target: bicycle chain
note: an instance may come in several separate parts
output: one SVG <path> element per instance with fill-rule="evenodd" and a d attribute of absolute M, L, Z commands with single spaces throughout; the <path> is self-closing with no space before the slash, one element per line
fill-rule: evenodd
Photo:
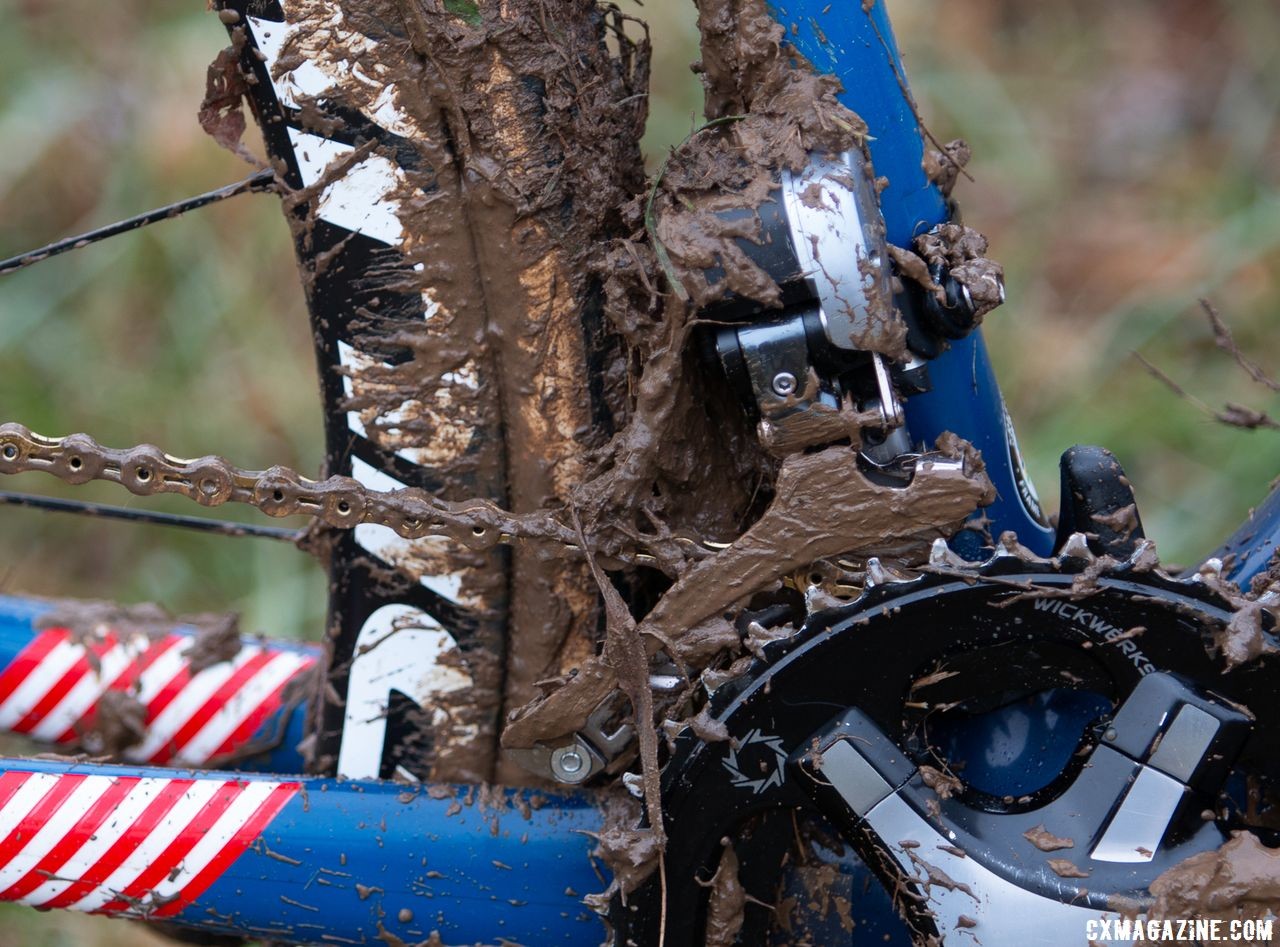
<path fill-rule="evenodd" d="M 138 497 L 177 493 L 210 508 L 231 502 L 247 504 L 274 518 L 304 514 L 340 530 L 367 524 L 384 525 L 406 539 L 442 537 L 479 551 L 520 539 L 552 543 L 566 550 L 581 550 L 579 533 L 550 511 L 515 514 L 480 498 L 452 504 L 414 486 L 390 491 L 372 490 L 351 477 L 336 475 L 313 481 L 281 464 L 260 472 L 241 468 L 214 454 L 192 459 L 176 458 L 155 445 L 143 444 L 125 449 L 107 448 L 83 432 L 55 438 L 41 435 L 16 422 L 0 423 L 0 475 L 33 472 L 48 473 L 73 486 L 97 480 L 120 484 Z M 712 555 L 732 544 L 715 540 L 670 537 L 694 556 Z M 627 559 L 644 565 L 660 561 L 651 552 L 635 551 Z M 839 558 L 832 564 L 847 571 L 860 572 L 864 565 Z M 795 580 L 795 588 L 804 589 L 810 582 Z"/>
<path fill-rule="evenodd" d="M 0 424 L 0 475 L 44 471 L 73 486 L 97 480 L 118 483 L 136 495 L 181 494 L 209 508 L 231 502 L 249 504 L 272 518 L 300 514 L 313 517 L 334 528 L 347 529 L 364 524 L 385 525 L 407 540 L 430 536 L 450 538 L 475 549 L 518 538 L 542 539 L 576 547 L 576 533 L 550 516 L 536 518 L 513 516 L 493 504 L 478 500 L 454 505 L 418 488 L 407 487 L 392 491 L 373 491 L 349 476 L 331 476 L 322 480 L 311 480 L 280 464 L 263 471 L 244 470 L 215 455 L 181 460 L 148 443 L 125 449 L 105 448 L 87 434 L 79 433 L 58 438 L 39 435 L 15 422 Z"/>

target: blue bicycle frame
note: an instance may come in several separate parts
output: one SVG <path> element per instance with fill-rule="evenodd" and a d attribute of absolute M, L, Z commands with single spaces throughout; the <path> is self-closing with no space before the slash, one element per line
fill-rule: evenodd
<path fill-rule="evenodd" d="M 603 931 L 580 897 L 603 888 L 606 880 L 590 855 L 603 818 L 591 791 L 566 794 L 292 776 L 302 770 L 303 707 L 285 700 L 285 685 L 317 659 L 308 648 L 248 642 L 257 671 L 282 661 L 274 702 L 260 697 L 260 717 L 237 716 L 249 752 L 232 772 L 9 759 L 0 764 L 0 900 L 166 921 L 195 929 L 300 943 L 418 942 L 437 930 L 444 943 L 598 944 Z M 844 82 L 842 102 L 868 122 L 874 168 L 891 182 L 880 198 L 889 242 L 902 246 L 947 218 L 947 203 L 922 171 L 923 140 L 883 1 L 864 14 L 856 4 L 834 8 L 825 0 L 785 0 L 772 8 L 798 53 Z M 980 448 L 999 498 L 984 511 L 993 535 L 1009 529 L 1030 549 L 1045 556 L 1053 551 L 1053 531 L 1040 514 L 1024 471 L 982 335 L 977 331 L 929 364 L 933 390 L 907 401 L 907 423 L 913 443 L 929 445 L 947 430 Z M 37 626 L 48 604 L 2 597 L 0 616 L 0 718 L 13 694 L 25 695 L 11 728 L 26 732 L 57 702 L 48 696 L 55 683 L 30 684 L 39 656 L 56 647 L 90 649 Z M 1263 569 L 1280 540 L 1280 501 L 1274 493 L 1223 550 L 1236 555 L 1229 577 L 1243 585 Z M 215 713 L 237 693 L 228 670 L 216 683 L 200 683 L 204 668 L 183 679 Z M 955 540 L 958 551 L 976 559 L 980 534 L 970 529 Z M 184 762 L 183 754 L 160 747 L 148 758 Z M 174 729 L 186 734 L 184 747 L 197 733 L 188 722 Z M 179 687 L 166 706 L 177 707 L 185 692 Z M 202 765 L 217 754 L 185 759 Z"/>

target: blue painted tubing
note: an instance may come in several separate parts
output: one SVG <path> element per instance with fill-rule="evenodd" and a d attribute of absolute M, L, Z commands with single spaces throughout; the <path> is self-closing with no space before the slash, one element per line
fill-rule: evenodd
<path fill-rule="evenodd" d="M 442 800 L 387 783 L 323 783 L 308 783 L 310 811 L 302 801 L 292 802 L 270 829 L 265 840 L 271 851 L 303 862 L 295 866 L 252 850 L 198 903 L 177 918 L 180 922 L 301 942 L 326 936 L 374 941 L 383 928 L 411 944 L 439 930 L 445 943 L 499 943 L 502 937 L 521 944 L 598 944 L 604 933 L 599 919 L 582 905 L 581 896 L 606 887 L 589 856 L 602 822 L 598 810 L 582 798 L 552 797 L 527 819 L 511 807 L 499 815 L 476 805 L 448 814 L 467 797 L 461 788 Z M 229 927 L 207 921 L 212 912 L 235 919 Z M 528 800 L 529 792 L 499 791 L 502 798 Z M 363 899 L 356 884 L 380 889 Z"/>
<path fill-rule="evenodd" d="M 543 796 L 527 791 L 461 789 L 313 778 L 290 781 L 258 775 L 5 760 L 0 772 L 0 898 L 26 897 L 29 903 L 177 923 L 184 927 L 299 943 L 374 943 L 386 934 L 414 944 L 439 931 L 444 943 L 597 944 L 604 934 L 600 923 L 581 903 L 582 895 L 604 888 L 589 855 L 602 819 L 590 796 Z M 111 791 L 127 798 L 168 796 L 173 808 L 127 818 Z M 117 804 L 95 829 L 92 805 L 76 805 L 74 792 Z M 102 852 L 123 866 L 103 884 Z M 54 826 L 41 841 L 39 829 Z"/>
<path fill-rule="evenodd" d="M 1215 557 L 1223 560 L 1226 566 L 1224 574 L 1243 589 L 1248 590 L 1253 579 L 1267 570 L 1280 546 L 1280 487 L 1274 487 L 1260 505 L 1250 512 L 1244 523 L 1207 558 Z"/>
<path fill-rule="evenodd" d="M 863 118 L 870 131 L 869 147 L 876 174 L 888 177 L 889 184 L 880 197 L 888 241 L 896 245 L 909 247 L 913 238 L 947 219 L 946 204 L 939 190 L 927 180 L 922 167 L 924 145 L 912 105 L 896 42 L 883 0 L 876 0 L 869 15 L 864 15 L 855 0 L 836 4 L 823 0 L 784 0 L 769 4 L 774 15 L 786 31 L 787 40 L 819 71 L 837 76 L 843 85 L 840 101 Z"/>
<path fill-rule="evenodd" d="M 305 762 L 297 750 L 305 735 L 306 706 L 300 704 L 280 708 L 265 719 L 250 739 L 250 745 L 269 740 L 275 744 L 272 749 L 236 761 L 237 768 L 245 771 L 297 773 L 305 770 Z M 13 596 L 0 596 L 0 674 L 4 671 L 38 635 L 37 620 L 57 604 L 51 601 Z M 266 644 L 273 651 L 284 651 L 305 655 L 315 660 L 320 654 L 318 646 L 297 642 L 271 641 Z M 171 632 L 181 635 L 193 635 L 194 629 L 176 623 Z M 247 637 L 243 640 L 247 646 L 263 647 L 261 639 Z"/>
<path fill-rule="evenodd" d="M 35 623 L 39 617 L 53 607 L 53 603 L 41 600 L 12 596 L 0 596 L 0 667 L 8 667 L 22 650 L 28 645 L 36 634 Z"/>
<path fill-rule="evenodd" d="M 906 400 L 905 414 L 914 441 L 932 445 L 943 431 L 955 432 L 969 441 L 980 451 L 997 494 L 996 500 L 979 514 L 990 519 L 988 529 L 993 539 L 1006 530 L 1014 530 L 1022 544 L 1043 557 L 1053 553 L 1055 531 L 1032 517 L 1020 496 L 1014 456 L 1012 425 L 1006 426 L 1004 404 L 982 334 L 976 331 L 961 341 L 953 342 L 948 352 L 928 364 L 933 390 Z M 956 550 L 970 559 L 983 559 L 982 542 L 972 530 L 966 530 L 952 543 Z M 1024 476 L 1022 489 L 1031 489 L 1029 477 Z"/>

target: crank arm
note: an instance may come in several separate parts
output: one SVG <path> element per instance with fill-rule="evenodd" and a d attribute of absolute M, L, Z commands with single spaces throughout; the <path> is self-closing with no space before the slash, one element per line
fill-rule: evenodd
<path fill-rule="evenodd" d="M 861 710 L 850 709 L 791 758 L 790 770 L 821 811 L 844 831 L 893 890 L 907 892 L 901 901 L 917 934 L 945 939 L 952 931 L 968 928 L 986 944 L 1080 944 L 1089 921 L 1131 910 L 1144 901 L 1151 880 L 1189 856 L 1219 848 L 1227 838 L 1215 824 L 1201 819 L 1250 731 L 1251 719 L 1239 710 L 1208 697 L 1172 675 L 1160 672 L 1145 676 L 1122 705 L 1068 788 L 1045 806 L 1005 812 L 982 811 L 944 789 L 942 799 L 925 781 L 938 779 L 907 762 L 903 753 Z"/>

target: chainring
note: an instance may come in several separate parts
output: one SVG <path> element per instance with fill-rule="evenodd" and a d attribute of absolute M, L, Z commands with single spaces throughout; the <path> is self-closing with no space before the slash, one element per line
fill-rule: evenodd
<path fill-rule="evenodd" d="M 612 917 L 619 943 L 658 943 L 662 915 L 667 918 L 662 940 L 668 946 L 707 944 L 709 890 L 726 844 L 734 844 L 748 898 L 738 944 L 779 943 L 777 916 L 784 899 L 777 880 L 785 865 L 795 870 L 792 842 L 802 834 L 802 823 L 848 844 L 874 869 L 878 857 L 856 833 L 833 831 L 797 783 L 793 761 L 840 712 L 857 707 L 913 764 L 946 767 L 930 746 L 929 721 L 941 712 L 981 712 L 1033 693 L 1062 688 L 1101 695 L 1105 705 L 1101 722 L 1081 734 L 1078 750 L 1059 774 L 1033 793 L 999 797 L 958 781 L 955 800 L 977 812 L 1008 814 L 1040 812 L 1071 784 L 1111 714 L 1147 675 L 1168 671 L 1203 688 L 1234 708 L 1249 707 L 1257 719 L 1238 756 L 1237 768 L 1270 780 L 1280 768 L 1280 728 L 1275 705 L 1276 665 L 1264 659 L 1228 671 L 1212 645 L 1234 614 L 1232 606 L 1198 580 L 1179 581 L 1149 567 L 1151 549 L 1142 549 L 1130 561 L 1109 566 L 1072 558 L 1034 562 L 1001 553 L 971 573 L 934 574 L 872 588 L 847 606 L 816 614 L 793 637 L 773 643 L 748 674 L 716 690 L 708 710 L 729 731 L 729 742 L 707 742 L 684 730 L 662 775 L 666 833 L 665 892 L 656 877 L 614 905 Z M 1162 850 L 1143 866 L 1100 865 L 1085 882 L 1062 883 L 1060 897 L 1098 905 L 1145 903 L 1148 881 L 1189 853 Z M 917 941 L 945 937 L 909 899 L 894 896 Z M 1197 844 L 1204 848 L 1223 836 L 1200 833 Z"/>

